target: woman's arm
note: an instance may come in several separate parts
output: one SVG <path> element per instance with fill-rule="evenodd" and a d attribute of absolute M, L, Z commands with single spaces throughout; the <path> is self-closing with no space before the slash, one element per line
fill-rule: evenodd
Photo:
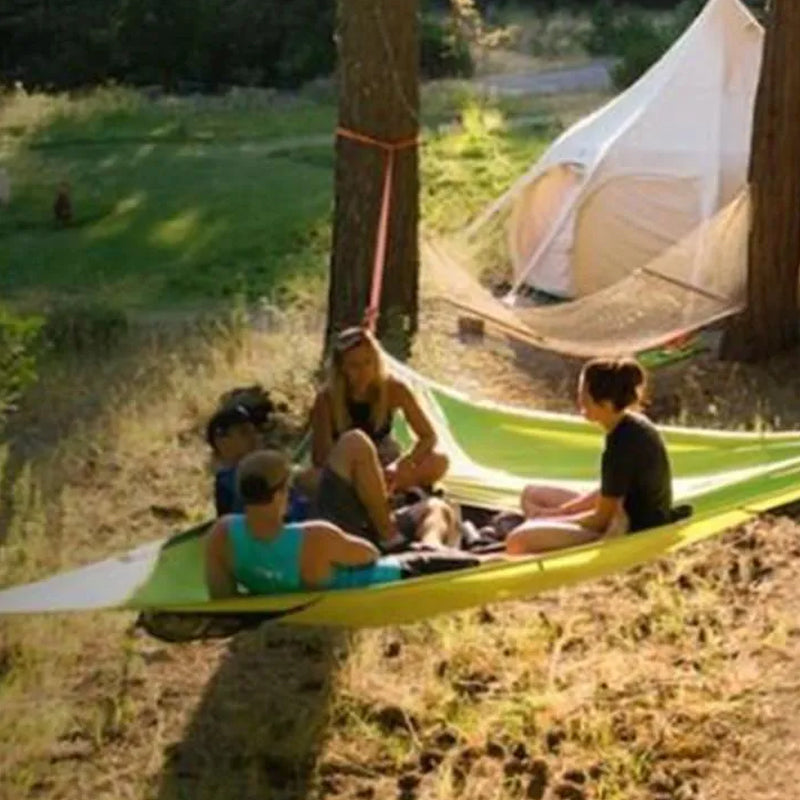
<path fill-rule="evenodd" d="M 559 521 L 577 522 L 583 528 L 604 534 L 609 528 L 614 518 L 622 509 L 622 498 L 607 497 L 597 493 L 595 506 L 587 511 L 565 515 L 560 514 L 555 518 Z"/>
<path fill-rule="evenodd" d="M 581 495 L 558 506 L 550 508 L 538 508 L 535 517 L 556 517 L 571 516 L 594 510 L 599 498 L 599 489 L 595 489 L 590 492 Z"/>
<path fill-rule="evenodd" d="M 312 437 L 312 462 L 315 467 L 322 468 L 327 462 L 334 444 L 331 411 L 327 389 L 322 389 L 316 396 L 311 415 Z"/>
<path fill-rule="evenodd" d="M 205 551 L 205 573 L 207 588 L 212 599 L 222 599 L 235 596 L 238 594 L 236 581 L 232 570 L 228 535 L 227 530 L 227 522 L 224 518 L 217 521 L 208 535 Z"/>
<path fill-rule="evenodd" d="M 392 378 L 395 404 L 403 413 L 417 440 L 410 452 L 400 457 L 399 462 L 409 462 L 413 466 L 433 451 L 437 443 L 437 437 L 431 421 L 420 405 L 411 389 L 404 382 Z"/>

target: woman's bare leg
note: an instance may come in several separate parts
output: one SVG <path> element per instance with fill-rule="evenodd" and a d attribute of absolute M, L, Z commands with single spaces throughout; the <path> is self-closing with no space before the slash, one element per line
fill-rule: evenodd
<path fill-rule="evenodd" d="M 422 543 L 436 547 L 440 546 L 457 547 L 460 537 L 457 527 L 455 513 L 447 503 L 437 498 L 430 498 L 424 501 L 424 510 L 418 522 L 417 537 Z"/>
<path fill-rule="evenodd" d="M 509 534 L 506 540 L 506 550 L 509 555 L 519 555 L 548 552 L 577 546 L 600 539 L 603 534 L 584 528 L 576 523 L 562 522 L 544 522 L 530 521 L 519 526 Z"/>
<path fill-rule="evenodd" d="M 537 484 L 530 484 L 523 489 L 520 502 L 521 508 L 526 517 L 535 517 L 543 510 L 555 509 L 581 496 L 578 492 L 560 487 Z"/>
<path fill-rule="evenodd" d="M 380 537 L 385 540 L 389 539 L 393 528 L 391 520 L 387 488 L 375 445 L 368 436 L 359 430 L 351 430 L 341 436 L 331 452 L 328 462 L 328 467 L 346 481 L 352 485 L 368 514 Z"/>
<path fill-rule="evenodd" d="M 449 504 L 438 498 L 428 498 L 413 505 L 400 510 L 396 514 L 406 516 L 408 527 L 413 526 L 414 539 L 432 547 L 457 547 L 460 539 L 460 533 L 457 526 L 456 513 Z M 401 524 L 401 528 L 408 528 Z"/>

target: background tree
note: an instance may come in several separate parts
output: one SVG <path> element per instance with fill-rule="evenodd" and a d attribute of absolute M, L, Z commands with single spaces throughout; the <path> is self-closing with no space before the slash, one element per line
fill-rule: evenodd
<path fill-rule="evenodd" d="M 755 109 L 749 181 L 751 186 L 752 218 L 748 257 L 747 309 L 729 327 L 723 340 L 722 357 L 744 360 L 759 360 L 797 345 L 800 334 L 798 327 L 798 274 L 800 270 L 800 57 L 800 4 L 795 0 L 772 0 L 766 23 L 765 47 Z"/>
<path fill-rule="evenodd" d="M 418 0 L 339 0 L 337 30 L 340 127 L 385 142 L 397 142 L 416 138 L 419 131 L 419 59 Z M 387 155 L 383 149 L 339 136 L 336 148 L 334 230 L 330 272 L 328 332 L 359 322 L 368 306 Z M 417 328 L 419 255 L 418 248 L 419 188 L 417 147 L 406 147 L 396 152 L 378 333 L 393 350 L 400 340 L 407 343 Z"/>

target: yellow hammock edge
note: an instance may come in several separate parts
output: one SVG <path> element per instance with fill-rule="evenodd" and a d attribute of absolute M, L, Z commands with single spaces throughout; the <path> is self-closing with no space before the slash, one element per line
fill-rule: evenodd
<path fill-rule="evenodd" d="M 280 604 L 271 604 L 271 610 L 283 610 L 280 622 L 303 625 L 317 625 L 355 628 L 407 624 L 441 614 L 455 612 L 482 605 L 529 598 L 536 594 L 603 577 L 635 567 L 703 540 L 723 531 L 747 522 L 756 516 L 756 511 L 733 510 L 708 519 L 667 527 L 650 533 L 624 537 L 543 557 L 526 557 L 508 561 L 491 562 L 478 568 L 363 589 L 289 595 L 282 596 Z M 256 612 L 265 610 L 263 597 L 244 597 L 196 605 L 170 607 L 170 611 L 199 612 Z M 800 499 L 800 488 L 780 498 L 780 504 Z"/>

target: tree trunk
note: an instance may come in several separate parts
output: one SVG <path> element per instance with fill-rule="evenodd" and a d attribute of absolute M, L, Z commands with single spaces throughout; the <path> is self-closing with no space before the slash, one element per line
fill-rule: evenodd
<path fill-rule="evenodd" d="M 749 181 L 751 189 L 752 217 L 748 256 L 747 309 L 729 325 L 722 343 L 722 357 L 750 361 L 761 360 L 797 345 L 800 334 L 798 326 L 798 274 L 800 270 L 800 55 L 800 2 L 796 0 L 773 0 L 768 16 L 763 60 L 755 107 Z"/>
<path fill-rule="evenodd" d="M 337 26 L 339 93 L 339 125 L 343 129 L 387 143 L 414 140 L 419 131 L 418 65 L 419 61 L 418 0 L 339 0 Z M 380 147 L 339 136 L 336 143 L 335 204 L 326 342 L 333 332 L 362 321 L 369 299 L 388 152 Z M 417 146 L 399 148 L 395 154 L 378 333 L 385 345 L 396 352 L 404 350 L 417 327 L 419 254 L 418 249 L 419 190 Z"/>

